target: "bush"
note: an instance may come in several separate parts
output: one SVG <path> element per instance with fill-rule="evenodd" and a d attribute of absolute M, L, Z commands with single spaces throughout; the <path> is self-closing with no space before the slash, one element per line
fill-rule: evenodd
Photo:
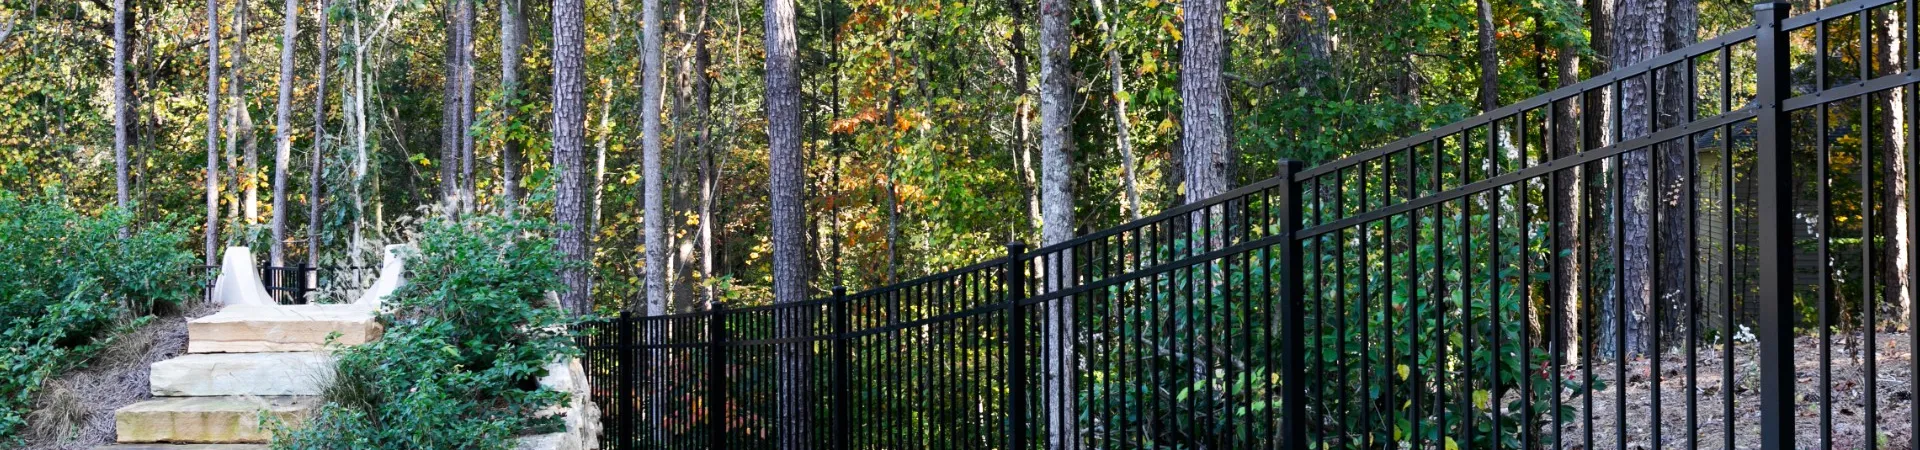
<path fill-rule="evenodd" d="M 41 200 L 25 200 L 0 191 L 0 262 L 0 312 L 0 395 L 0 445 L 18 445 L 30 399 L 46 379 L 74 366 L 106 344 L 117 331 L 137 326 L 158 307 L 172 307 L 194 295 L 198 281 L 189 276 L 195 255 L 181 249 L 185 234 L 152 229 L 132 230 L 129 215 L 119 211 L 91 217 L 67 207 L 58 193 L 50 193 Z"/>
<path fill-rule="evenodd" d="M 573 353 L 566 314 L 548 304 L 545 293 L 564 289 L 555 272 L 560 266 L 550 241 L 540 237 L 544 224 L 478 216 L 462 222 L 428 222 L 417 241 L 420 253 L 408 261 L 408 285 L 388 298 L 379 319 L 387 330 L 381 340 L 341 350 L 327 404 L 300 430 L 283 430 L 273 446 L 278 449 L 508 449 L 517 435 L 558 430 L 558 417 L 535 418 L 535 412 L 566 402 L 566 394 L 540 388 L 537 381 L 553 358 Z"/>

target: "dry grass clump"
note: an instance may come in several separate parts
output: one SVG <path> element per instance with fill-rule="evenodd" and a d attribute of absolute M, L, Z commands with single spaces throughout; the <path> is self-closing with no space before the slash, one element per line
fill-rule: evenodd
<path fill-rule="evenodd" d="M 82 450 L 112 443 L 115 438 L 114 410 L 150 398 L 149 375 L 151 364 L 184 354 L 187 342 L 187 321 L 216 312 L 217 306 L 197 305 L 180 312 L 154 317 L 150 323 L 122 334 L 77 369 L 48 380 L 33 399 L 33 410 L 28 414 L 27 448 L 35 450 Z"/>

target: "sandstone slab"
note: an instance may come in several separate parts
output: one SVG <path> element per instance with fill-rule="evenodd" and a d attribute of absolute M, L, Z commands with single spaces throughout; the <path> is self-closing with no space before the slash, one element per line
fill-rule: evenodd
<path fill-rule="evenodd" d="M 91 450 L 268 450 L 271 446 L 263 444 L 114 444 L 94 447 Z"/>
<path fill-rule="evenodd" d="M 378 339 L 383 330 L 375 318 L 375 309 L 370 305 L 235 305 L 226 307 L 215 314 L 193 320 L 188 324 L 189 334 L 188 352 L 193 353 L 301 352 L 319 351 L 325 348 L 329 336 L 336 336 L 334 343 L 342 345 L 358 345 Z"/>
<path fill-rule="evenodd" d="M 263 421 L 296 426 L 304 421 L 310 412 L 320 401 L 315 397 L 171 397 L 147 400 L 124 407 L 115 412 L 116 438 L 120 443 L 266 443 L 272 439 L 272 425 L 263 425 Z"/>
<path fill-rule="evenodd" d="M 150 376 L 151 393 L 155 396 L 317 396 L 331 381 L 334 360 L 329 354 L 320 352 L 289 352 L 285 353 L 215 353 L 189 354 L 153 364 Z"/>

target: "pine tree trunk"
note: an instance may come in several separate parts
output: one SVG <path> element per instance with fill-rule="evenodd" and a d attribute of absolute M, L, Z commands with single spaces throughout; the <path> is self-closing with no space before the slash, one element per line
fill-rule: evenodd
<path fill-rule="evenodd" d="M 236 3 L 235 25 L 236 41 L 231 61 L 230 74 L 231 95 L 235 97 L 233 133 L 229 134 L 228 147 L 229 159 L 239 159 L 229 163 L 235 166 L 233 179 L 239 184 L 243 194 L 240 202 L 232 206 L 238 208 L 235 215 L 244 219 L 241 224 L 248 226 L 254 224 L 258 216 L 257 195 L 257 141 L 248 96 L 249 90 L 245 82 L 244 72 L 247 61 L 246 55 L 249 36 L 250 6 L 246 0 L 241 0 Z"/>
<path fill-rule="evenodd" d="M 219 47 L 221 37 L 218 15 L 218 0 L 207 0 L 207 49 L 208 57 L 206 103 L 206 166 L 204 176 L 205 185 L 206 221 L 204 228 L 204 264 L 213 267 L 219 260 L 219 212 L 218 203 L 220 195 L 219 174 L 220 96 Z"/>
<path fill-rule="evenodd" d="M 1685 138 L 1653 146 L 1658 152 L 1658 184 L 1652 193 L 1658 220 L 1654 225 L 1658 234 L 1652 246 L 1659 249 L 1659 266 L 1649 276 L 1658 277 L 1659 292 L 1654 292 L 1650 306 L 1661 310 L 1659 323 L 1654 324 L 1664 336 L 1679 336 L 1682 322 L 1688 311 L 1682 294 L 1691 291 L 1686 289 L 1689 259 L 1696 253 L 1688 241 L 1690 223 L 1686 220 L 1688 196 L 1684 195 L 1689 171 L 1687 152 L 1692 150 Z M 1680 126 L 1691 121 L 1691 104 L 1687 99 L 1697 95 L 1682 70 L 1659 70 L 1659 86 L 1655 87 L 1659 111 L 1652 132 Z M 1697 31 L 1697 7 L 1694 0 L 1668 0 L 1666 4 L 1661 52 L 1676 51 L 1694 43 Z M 1668 343 L 1678 340 L 1662 338 Z"/>
<path fill-rule="evenodd" d="M 699 19 L 701 24 L 692 37 L 694 49 L 694 69 L 692 73 L 696 108 L 695 115 L 699 125 L 697 150 L 700 160 L 700 195 L 698 207 L 698 235 L 701 259 L 701 280 L 703 284 L 701 299 L 706 302 L 715 301 L 715 259 L 713 244 L 715 219 L 713 209 L 715 200 L 719 169 L 712 145 L 712 85 L 707 73 L 711 64 L 706 27 L 710 0 L 699 0 Z"/>
<path fill-rule="evenodd" d="M 1038 9 L 1040 24 L 1040 80 L 1042 177 L 1040 187 L 1043 218 L 1042 245 L 1047 246 L 1071 240 L 1074 234 L 1074 201 L 1072 188 L 1074 87 L 1070 60 L 1072 5 L 1071 0 L 1040 0 Z M 1073 300 L 1070 296 L 1044 304 L 1043 379 L 1043 413 L 1046 420 L 1047 448 L 1065 449 L 1080 448 L 1074 369 L 1077 356 L 1074 350 L 1076 331 Z M 1045 288 L 1048 292 L 1067 288 L 1073 277 L 1072 251 L 1063 251 L 1048 256 L 1046 265 L 1041 270 L 1047 281 Z"/>
<path fill-rule="evenodd" d="M 1914 274 L 1912 257 L 1914 233 L 1910 223 L 1912 211 L 1908 203 L 1908 187 L 1913 177 L 1908 166 L 1910 158 L 1906 132 L 1909 112 L 1906 105 L 1906 96 L 1913 95 L 1908 88 L 1889 90 L 1885 107 L 1887 113 L 1874 116 L 1886 120 L 1880 127 L 1887 132 L 1877 138 L 1886 143 L 1887 190 L 1884 204 L 1891 212 L 1882 216 L 1888 221 L 1882 228 L 1891 231 L 1888 236 L 1891 246 L 1886 262 L 1888 271 L 1883 276 L 1887 298 L 1893 299 L 1895 311 L 1892 318 L 1902 326 L 1911 326 L 1913 310 L 1913 296 L 1909 286 L 1914 281 L 1908 278 Z M 1900 18 L 1888 14 L 1875 13 L 1885 33 L 1875 39 L 1875 60 L 1882 61 L 1889 67 L 1903 67 L 1908 57 L 1907 42 Z"/>
<path fill-rule="evenodd" d="M 1578 257 L 1581 232 L 1586 226 L 1578 219 L 1581 208 L 1576 190 L 1583 180 L 1582 174 L 1571 169 L 1555 172 L 1553 180 L 1555 201 L 1559 207 L 1551 211 L 1557 247 L 1554 255 L 1559 261 L 1562 272 L 1554 280 L 1559 297 L 1553 300 L 1553 307 L 1562 312 L 1560 328 L 1554 338 L 1559 344 L 1554 347 L 1562 350 L 1555 355 L 1563 363 L 1578 360 L 1582 346 L 1572 346 L 1580 323 L 1579 307 L 1586 299 L 1579 289 L 1585 271 Z M 1554 159 L 1570 156 L 1580 151 L 1578 122 L 1574 102 L 1560 101 L 1553 104 L 1552 150 Z M 1568 43 L 1556 49 L 1555 70 L 1559 86 L 1564 87 L 1579 83 L 1579 49 L 1576 44 Z M 1576 10 L 1579 6 L 1577 0 L 1565 0 L 1568 8 Z"/>
<path fill-rule="evenodd" d="M 1185 199 L 1189 204 L 1226 192 L 1232 180 L 1232 152 L 1227 137 L 1226 93 L 1222 75 L 1225 47 L 1223 39 L 1224 13 L 1224 0 L 1192 0 L 1185 4 L 1182 32 L 1180 91 L 1181 95 L 1181 146 L 1183 150 L 1186 188 Z"/>
<path fill-rule="evenodd" d="M 806 220 L 803 214 L 804 164 L 802 160 L 800 94 L 794 1 L 790 0 L 764 0 L 765 105 L 768 138 L 771 230 L 774 276 L 774 302 L 794 303 L 807 300 Z M 781 377 L 776 402 L 781 412 L 777 415 L 776 446 L 784 450 L 800 450 L 810 444 L 809 386 L 802 377 Z M 793 346 L 781 346 L 778 357 L 786 374 L 811 374 L 805 352 Z M 778 334 L 798 336 L 803 330 L 782 328 Z"/>
<path fill-rule="evenodd" d="M 1009 52 L 1012 62 L 1016 102 L 1013 118 L 1014 132 L 1012 136 L 1011 157 L 1016 167 L 1015 172 L 1020 178 L 1019 183 L 1024 192 L 1028 208 L 1029 227 L 1038 229 L 1043 221 L 1038 190 L 1033 165 L 1030 142 L 1030 82 L 1029 67 L 1026 55 L 1027 41 L 1024 34 L 1024 28 L 1027 23 L 1025 4 L 1026 0 L 1008 0 L 1009 15 L 1013 23 L 1009 43 Z"/>
<path fill-rule="evenodd" d="M 273 238 L 270 248 L 272 265 L 278 267 L 285 266 L 286 219 L 289 214 L 286 207 L 287 183 L 291 153 L 292 105 L 292 88 L 295 76 L 293 72 L 294 52 L 294 40 L 297 34 L 298 10 L 298 0 L 284 0 L 282 43 L 280 61 L 279 91 L 276 112 L 272 212 L 271 225 Z"/>
<path fill-rule="evenodd" d="M 460 108 L 460 53 L 461 43 L 459 25 L 459 0 L 453 0 L 446 4 L 445 17 L 447 25 L 443 62 L 443 73 L 440 160 L 438 166 L 441 199 L 444 217 L 455 217 L 459 209 L 459 165 L 461 149 L 459 131 L 463 118 Z"/>
<path fill-rule="evenodd" d="M 584 0 L 555 0 L 553 8 L 553 85 L 552 104 L 553 162 L 557 176 L 554 216 L 559 229 L 556 233 L 556 246 L 564 262 L 570 264 L 561 270 L 561 277 L 568 289 L 561 297 L 561 304 L 574 315 L 587 314 L 591 306 L 591 283 L 588 268 L 592 253 L 589 237 L 592 230 L 587 230 L 586 163 L 583 146 L 584 116 L 582 95 L 584 76 Z"/>
<path fill-rule="evenodd" d="M 459 85 L 459 120 L 455 130 L 459 145 L 457 154 L 460 159 L 460 176 L 456 185 L 460 211 L 465 214 L 474 211 L 476 200 L 474 169 L 474 137 L 472 132 L 475 116 L 474 76 L 475 72 L 473 27 L 475 22 L 475 11 L 474 0 L 459 0 L 456 15 L 459 42 L 457 48 L 458 63 L 456 67 Z"/>
<path fill-rule="evenodd" d="M 1625 321 L 1625 351 L 1632 355 L 1643 354 L 1647 349 L 1646 334 L 1650 331 L 1645 323 L 1652 300 L 1652 208 L 1653 204 L 1652 151 L 1656 146 L 1625 152 L 1621 157 L 1623 210 L 1618 212 L 1622 225 L 1619 245 L 1623 260 L 1624 291 L 1616 294 L 1619 318 Z M 1622 0 L 1614 6 L 1616 27 L 1614 36 L 1612 63 L 1618 66 L 1628 66 L 1660 54 L 1663 50 L 1666 15 L 1664 3 L 1645 0 Z M 1619 85 L 1621 133 L 1616 139 L 1626 141 L 1651 134 L 1655 125 L 1649 109 L 1655 89 L 1643 76 L 1622 81 Z"/>
<path fill-rule="evenodd" d="M 321 219 L 321 205 L 323 204 L 322 181 L 324 177 L 322 156 L 327 135 L 325 124 L 327 75 L 332 66 L 332 62 L 329 58 L 331 47 L 328 28 L 330 3 L 326 0 L 316 0 L 318 21 L 318 63 L 316 69 L 316 90 L 314 102 L 314 137 L 310 153 L 310 190 L 308 200 L 307 258 L 309 267 L 319 267 L 319 258 Z"/>

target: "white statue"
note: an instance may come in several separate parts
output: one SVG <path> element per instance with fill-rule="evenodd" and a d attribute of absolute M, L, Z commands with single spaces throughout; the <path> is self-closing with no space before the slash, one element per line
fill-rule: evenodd
<path fill-rule="evenodd" d="M 258 277 L 258 271 L 254 265 L 254 259 L 248 247 L 229 247 L 224 255 L 222 265 L 211 295 L 211 301 L 220 305 L 277 305 L 276 301 L 271 297 Z"/>
<path fill-rule="evenodd" d="M 363 294 L 354 304 L 371 306 L 378 308 L 386 297 L 390 295 L 404 285 L 404 262 L 411 250 L 408 245 L 390 245 L 385 247 L 381 272 L 374 284 L 365 290 Z"/>

